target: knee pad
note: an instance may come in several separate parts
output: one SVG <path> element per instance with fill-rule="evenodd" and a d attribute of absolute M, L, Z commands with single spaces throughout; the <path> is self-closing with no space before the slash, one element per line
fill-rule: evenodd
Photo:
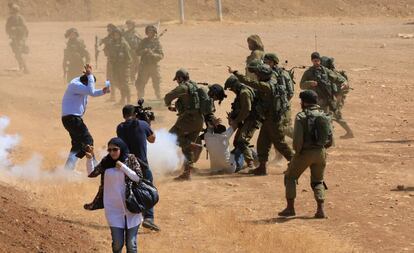
<path fill-rule="evenodd" d="M 318 189 L 320 189 L 322 186 L 324 190 L 327 190 L 328 188 L 325 182 L 323 181 L 319 181 L 321 182 L 311 182 L 311 187 L 313 190 Z"/>

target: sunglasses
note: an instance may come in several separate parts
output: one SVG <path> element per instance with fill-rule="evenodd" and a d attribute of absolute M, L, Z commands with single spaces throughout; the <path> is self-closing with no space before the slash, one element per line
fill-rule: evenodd
<path fill-rule="evenodd" d="M 120 150 L 119 148 L 109 148 L 107 149 L 108 153 L 112 152 L 116 152 Z"/>

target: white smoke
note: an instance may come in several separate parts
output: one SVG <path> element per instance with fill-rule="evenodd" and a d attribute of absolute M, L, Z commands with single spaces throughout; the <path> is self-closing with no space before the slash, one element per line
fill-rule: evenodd
<path fill-rule="evenodd" d="M 8 117 L 0 117 L 0 173 L 2 176 L 3 180 L 12 179 L 21 179 L 33 181 L 44 180 L 56 180 L 76 181 L 86 177 L 78 173 L 72 171 L 64 170 L 63 165 L 53 171 L 46 171 L 41 169 L 43 158 L 40 154 L 35 154 L 26 162 L 22 164 L 13 164 L 10 158 L 11 152 L 17 147 L 20 142 L 20 138 L 19 135 L 14 135 L 6 134 L 5 131 L 11 122 Z"/>
<path fill-rule="evenodd" d="M 155 143 L 148 145 L 148 161 L 151 169 L 154 173 L 159 174 L 167 174 L 177 170 L 183 161 L 183 157 L 177 146 L 177 136 L 170 133 L 165 129 L 159 129 L 155 131 L 156 139 Z"/>

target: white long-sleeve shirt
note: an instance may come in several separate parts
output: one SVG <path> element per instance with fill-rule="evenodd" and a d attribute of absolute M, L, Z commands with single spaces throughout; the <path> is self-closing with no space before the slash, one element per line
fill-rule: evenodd
<path fill-rule="evenodd" d="M 126 206 L 125 201 L 126 197 L 125 196 L 125 174 L 132 180 L 136 182 L 140 180 L 139 176 L 132 170 L 124 164 L 120 169 L 114 168 L 110 168 L 105 170 L 104 181 L 104 193 L 103 197 L 105 216 L 110 227 L 123 228 L 127 227 L 129 229 L 137 226 L 142 223 L 143 217 L 141 213 L 137 214 L 129 212 Z M 95 161 L 92 159 L 87 159 L 87 171 L 88 175 L 91 174 L 95 167 Z M 125 224 L 125 216 L 126 220 L 127 224 Z"/>
<path fill-rule="evenodd" d="M 85 112 L 88 99 L 88 96 L 92 96 L 95 97 L 104 95 L 103 89 L 95 89 L 95 82 L 94 77 L 91 73 L 88 77 L 88 85 L 85 85 L 80 82 L 80 77 L 73 79 L 69 84 L 64 94 L 62 101 L 62 116 L 73 115 L 78 116 L 82 116 Z"/>

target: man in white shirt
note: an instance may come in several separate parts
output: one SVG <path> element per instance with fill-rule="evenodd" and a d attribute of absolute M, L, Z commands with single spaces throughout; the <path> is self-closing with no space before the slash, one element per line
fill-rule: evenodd
<path fill-rule="evenodd" d="M 70 134 L 72 146 L 67 160 L 65 164 L 65 169 L 72 170 L 75 168 L 77 160 L 85 156 L 84 146 L 88 145 L 93 146 L 93 139 L 82 119 L 85 112 L 88 98 L 89 95 L 94 97 L 101 96 L 110 92 L 110 87 L 105 87 L 102 89 L 95 89 L 95 83 L 96 79 L 92 73 L 92 68 L 88 63 L 85 67 L 85 74 L 74 79 L 69 84 L 62 99 L 62 122 L 65 128 Z"/>

